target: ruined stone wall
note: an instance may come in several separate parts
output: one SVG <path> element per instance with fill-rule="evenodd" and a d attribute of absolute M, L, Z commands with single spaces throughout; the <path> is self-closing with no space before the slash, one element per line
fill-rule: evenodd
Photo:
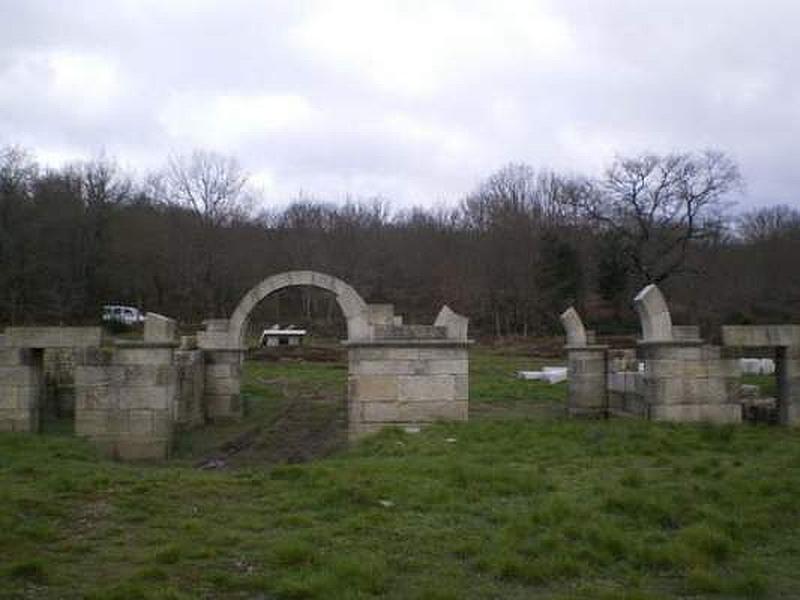
<path fill-rule="evenodd" d="M 125 460 L 168 458 L 171 450 L 178 391 L 178 370 L 174 363 L 174 346 L 166 344 L 126 343 L 106 350 L 99 350 L 75 370 L 76 400 L 75 424 L 76 434 L 88 437 L 110 456 Z"/>
<path fill-rule="evenodd" d="M 206 416 L 204 401 L 205 377 L 205 363 L 203 352 L 199 350 L 183 350 L 175 350 L 175 365 L 177 370 L 178 384 L 178 391 L 176 401 L 175 426 L 178 430 L 191 430 L 204 424 Z"/>
<path fill-rule="evenodd" d="M 394 340 L 354 344 L 349 347 L 349 430 L 351 438 L 376 431 L 388 425 L 408 426 L 434 422 L 438 420 L 463 421 L 468 419 L 468 348 L 466 342 L 433 341 L 398 337 Z M 418 328 L 415 333 L 421 335 Z"/>
<path fill-rule="evenodd" d="M 34 432 L 39 430 L 39 398 L 43 391 L 44 381 L 41 351 L 28 348 L 11 348 L 5 347 L 0 339 L 0 432 Z"/>
<path fill-rule="evenodd" d="M 645 402 L 648 406 L 648 417 L 653 420 L 674 421 L 704 421 L 716 423 L 741 423 L 741 405 L 739 401 L 737 362 L 723 358 L 720 347 L 705 345 L 701 342 L 677 341 L 665 342 L 640 343 L 639 356 L 646 362 L 642 382 Z"/>
<path fill-rule="evenodd" d="M 647 418 L 647 406 L 644 400 L 643 387 L 643 375 L 639 369 L 639 362 L 635 349 L 616 349 L 608 351 L 607 372 L 607 383 L 609 414 L 640 417 Z"/>
<path fill-rule="evenodd" d="M 603 346 L 567 346 L 567 353 L 568 389 L 567 414 L 574 416 L 592 416 L 601 417 L 606 415 L 608 407 L 606 376 L 607 369 L 606 354 L 607 348 Z"/>
<path fill-rule="evenodd" d="M 244 407 L 241 397 L 241 380 L 244 355 L 244 350 L 207 350 L 203 353 L 205 357 L 204 378 L 204 401 L 208 420 L 215 421 L 230 419 L 239 419 L 243 417 Z"/>
<path fill-rule="evenodd" d="M 75 369 L 77 365 L 83 363 L 86 350 L 81 348 L 45 348 L 43 355 L 43 363 L 45 387 L 42 403 L 42 418 L 69 418 L 74 416 L 75 395 L 74 380 Z"/>

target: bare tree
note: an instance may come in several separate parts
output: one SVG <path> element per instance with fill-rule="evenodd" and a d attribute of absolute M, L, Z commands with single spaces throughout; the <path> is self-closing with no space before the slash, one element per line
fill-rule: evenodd
<path fill-rule="evenodd" d="M 694 244 L 718 235 L 723 222 L 722 217 L 726 196 L 741 186 L 742 180 L 736 163 L 722 152 L 709 150 L 701 153 L 645 154 L 636 157 L 616 159 L 592 193 L 577 196 L 585 216 L 618 240 L 617 244 L 634 276 L 641 282 L 661 282 L 687 269 L 688 254 Z"/>
<path fill-rule="evenodd" d="M 246 189 L 248 177 L 235 158 L 203 150 L 196 150 L 190 156 L 180 155 L 171 157 L 159 185 L 154 186 L 164 197 L 167 202 L 177 204 L 190 209 L 206 223 L 213 225 L 219 225 L 248 216 L 252 200 Z"/>
<path fill-rule="evenodd" d="M 740 217 L 738 223 L 738 233 L 746 242 L 759 242 L 787 236 L 792 234 L 796 236 L 800 235 L 800 210 L 784 205 L 777 205 L 747 212 Z"/>

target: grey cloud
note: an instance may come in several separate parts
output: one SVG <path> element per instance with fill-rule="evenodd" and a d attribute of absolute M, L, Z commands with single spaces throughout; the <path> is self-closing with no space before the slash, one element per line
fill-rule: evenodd
<path fill-rule="evenodd" d="M 249 170 L 271 172 L 275 186 L 266 195 L 277 202 L 299 189 L 321 197 L 346 193 L 390 196 L 397 205 L 455 199 L 473 187 L 478 179 L 508 161 L 525 161 L 535 166 L 596 173 L 614 154 L 718 146 L 738 159 L 749 183 L 745 204 L 795 203 L 799 180 L 794 163 L 800 131 L 800 80 L 794 60 L 800 49 L 794 25 L 800 21 L 800 6 L 791 1 L 764 2 L 700 1 L 566 0 L 542 5 L 570 33 L 570 46 L 549 57 L 533 56 L 528 45 L 509 46 L 498 60 L 479 60 L 483 47 L 452 59 L 432 90 L 419 93 L 378 85 L 362 66 L 375 67 L 367 47 L 352 64 L 298 45 L 292 34 L 321 4 L 248 1 L 33 1 L 0 3 L 0 87 L 0 143 L 22 142 L 44 152 L 61 147 L 88 156 L 104 148 L 144 169 L 161 163 L 166 154 L 225 131 L 226 124 L 208 119 L 189 140 L 171 136 L 163 121 L 165 106 L 179 94 L 188 110 L 215 96 L 296 96 L 306 99 L 315 117 L 233 139 L 229 148 Z M 55 53 L 100 57 L 115 69 L 120 89 L 96 110 L 81 110 L 80 96 L 67 102 L 55 92 L 45 59 Z M 454 9 L 493 11 L 493 2 L 441 3 Z M 499 44 L 521 42 L 504 36 L 502 27 L 491 36 Z M 410 67 L 425 66 L 425 56 L 415 53 Z M 97 90 L 85 89 L 87 104 Z M 418 40 L 408 38 L 409 52 Z M 424 24 L 426 12 L 415 16 Z"/>

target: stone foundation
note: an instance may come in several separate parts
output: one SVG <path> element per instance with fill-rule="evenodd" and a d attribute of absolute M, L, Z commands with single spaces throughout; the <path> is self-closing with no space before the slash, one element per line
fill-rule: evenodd
<path fill-rule="evenodd" d="M 178 392 L 178 369 L 173 360 L 174 344 L 121 343 L 110 349 L 98 352 L 90 363 L 76 368 L 75 376 L 76 390 L 76 434 L 90 439 L 108 455 L 122 460 L 163 459 L 170 455 Z"/>
<path fill-rule="evenodd" d="M 39 400 L 44 390 L 43 360 L 41 351 L 28 348 L 8 348 L 0 346 L 0 431 L 11 432 L 35 432 L 39 430 L 39 417 L 40 405 Z"/>
<path fill-rule="evenodd" d="M 608 409 L 608 400 L 606 380 L 607 365 L 606 352 L 608 347 L 596 345 L 588 346 L 567 346 L 568 391 L 567 412 L 570 416 L 587 416 L 600 417 L 605 416 Z"/>
<path fill-rule="evenodd" d="M 349 344 L 348 410 L 349 418 L 349 437 L 355 438 L 388 425 L 403 426 L 418 425 L 442 420 L 463 421 L 468 420 L 468 348 L 466 342 L 407 338 Z"/>

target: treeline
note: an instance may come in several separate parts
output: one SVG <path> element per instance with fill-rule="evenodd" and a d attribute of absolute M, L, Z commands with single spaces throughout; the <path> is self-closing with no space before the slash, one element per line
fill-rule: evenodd
<path fill-rule="evenodd" d="M 40 168 L 30 153 L 17 147 L 0 148 L 0 324 L 97 322 L 103 303 L 131 304 L 197 324 L 205 318 L 227 316 L 248 288 L 270 274 L 292 269 L 311 269 L 333 274 L 352 284 L 369 302 L 391 302 L 410 319 L 429 322 L 444 302 L 470 317 L 474 335 L 531 335 L 560 331 L 557 316 L 568 304 L 575 304 L 598 329 L 608 331 L 636 327 L 630 303 L 634 293 L 648 281 L 664 286 L 681 321 L 706 324 L 800 320 L 800 211 L 783 205 L 737 214 L 729 200 L 742 183 L 736 164 L 719 152 L 648 155 L 615 159 L 601 179 L 536 171 L 525 165 L 510 165 L 493 174 L 454 207 L 393 211 L 382 199 L 335 204 L 300 198 L 281 211 L 261 210 L 237 161 L 205 151 L 171 159 L 163 170 L 138 179 L 125 175 L 112 160 L 102 158 L 57 169 Z M 304 317 L 331 319 L 330 302 L 298 295 Z"/>

